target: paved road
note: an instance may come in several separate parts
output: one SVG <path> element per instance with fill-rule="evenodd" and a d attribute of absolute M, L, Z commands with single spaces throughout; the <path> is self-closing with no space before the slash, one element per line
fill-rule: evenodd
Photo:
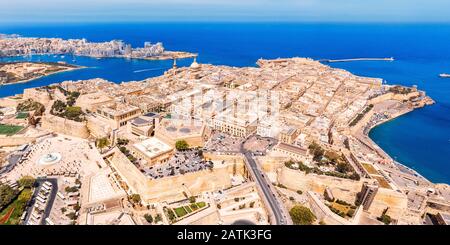
<path fill-rule="evenodd" d="M 290 217 L 287 217 L 286 212 L 283 212 L 284 208 L 276 196 L 275 191 L 270 181 L 266 181 L 265 174 L 263 177 L 263 173 L 259 168 L 252 156 L 252 153 L 244 148 L 245 140 L 241 146 L 240 151 L 246 158 L 246 162 L 249 166 L 248 167 L 249 171 L 251 171 L 252 175 L 255 179 L 256 183 L 260 186 L 266 199 L 267 200 L 274 215 L 275 221 L 277 225 L 286 225 L 290 223 Z"/>

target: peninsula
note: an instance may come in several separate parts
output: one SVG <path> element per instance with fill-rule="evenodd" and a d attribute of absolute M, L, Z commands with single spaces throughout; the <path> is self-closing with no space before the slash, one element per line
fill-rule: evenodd
<path fill-rule="evenodd" d="M 114 40 L 107 42 L 89 42 L 85 39 L 70 39 L 66 40 L 59 38 L 39 38 L 21 37 L 17 35 L 10 35 L 0 34 L 0 57 L 37 55 L 50 54 L 56 54 L 60 55 L 67 54 L 81 56 L 85 56 L 97 58 L 105 58 L 116 57 L 136 59 L 150 59 L 154 60 L 177 59 L 195 57 L 197 54 L 178 51 L 166 51 L 160 42 L 153 44 L 149 42 L 145 42 L 143 47 L 134 48 L 129 44 L 127 44 L 120 40 Z"/>
<path fill-rule="evenodd" d="M 0 170 L 1 188 L 15 190 L 19 188 L 38 194 L 21 219 L 18 211 L 0 220 L 13 220 L 20 224 L 231 224 L 331 224 L 336 225 L 423 224 L 450 216 L 450 186 L 443 184 L 435 184 L 397 162 L 366 136 L 372 127 L 434 102 L 424 91 L 411 87 L 382 84 L 382 79 L 357 76 L 345 70 L 332 68 L 309 58 L 282 58 L 273 60 L 259 59 L 256 67 L 232 67 L 197 63 L 195 58 L 190 67 L 173 67 L 160 76 L 143 80 L 117 84 L 101 79 L 68 81 L 39 88 L 26 89 L 22 94 L 0 100 L 0 133 L 0 150 L 7 161 Z M 39 181 L 39 187 L 24 187 L 26 182 Z"/>
<path fill-rule="evenodd" d="M 61 62 L 9 62 L 5 63 L 0 61 L 0 85 L 3 85 L 17 83 L 22 83 L 26 82 L 45 76 L 61 72 L 74 70 L 76 69 L 80 69 L 83 67 L 68 64 Z"/>

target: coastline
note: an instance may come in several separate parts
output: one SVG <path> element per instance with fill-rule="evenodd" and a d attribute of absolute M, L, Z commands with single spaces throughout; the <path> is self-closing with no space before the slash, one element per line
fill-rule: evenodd
<path fill-rule="evenodd" d="M 10 83 L 0 84 L 0 88 L 4 86 L 6 86 L 18 84 L 27 83 L 41 78 L 50 76 L 56 74 L 78 70 L 88 68 L 84 66 L 77 66 L 75 67 L 71 67 L 67 69 L 64 70 L 51 72 L 47 74 L 38 76 L 36 77 L 25 80 L 21 80 L 16 82 Z"/>
<path fill-rule="evenodd" d="M 198 56 L 197 54 L 188 52 L 180 51 L 166 51 L 165 54 L 159 55 L 159 56 L 143 58 L 130 58 L 133 59 L 154 60 L 163 60 L 182 59 L 193 58 Z"/>
<path fill-rule="evenodd" d="M 121 55 L 109 56 L 98 56 L 80 55 L 68 53 L 47 53 L 25 54 L 27 55 L 21 54 L 6 56 L 0 56 L 0 59 L 3 58 L 25 57 L 30 56 L 53 56 L 51 55 L 61 56 L 70 55 L 76 57 L 86 57 L 96 59 L 118 58 L 123 59 L 149 60 L 165 60 L 182 59 L 193 58 L 198 56 L 198 54 L 189 52 L 181 51 L 164 51 L 161 55 L 157 55 L 148 57 L 134 57 Z"/>
<path fill-rule="evenodd" d="M 368 129 L 366 134 L 363 129 L 362 135 L 364 135 L 365 139 L 369 141 L 369 142 L 377 151 L 381 149 L 382 153 L 389 157 L 392 161 L 392 163 L 398 167 L 399 167 L 399 170 L 403 172 L 401 168 L 403 168 L 409 171 L 409 172 L 417 177 L 421 178 L 427 182 L 431 183 L 435 183 L 430 180 L 415 170 L 399 162 L 393 158 L 381 147 L 369 136 L 371 131 L 375 128 L 381 125 L 389 122 L 409 113 L 421 108 L 423 107 L 419 107 L 415 108 L 410 108 L 407 110 L 402 111 L 398 113 L 392 117 L 389 118 L 381 121 L 371 126 L 369 130 Z"/>

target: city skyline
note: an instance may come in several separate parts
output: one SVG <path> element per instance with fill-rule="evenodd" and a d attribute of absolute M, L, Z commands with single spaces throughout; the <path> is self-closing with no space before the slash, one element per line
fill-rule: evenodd
<path fill-rule="evenodd" d="M 102 0 L 89 1 L 85 0 L 75 1 L 67 1 L 63 4 L 54 0 L 45 0 L 37 2 L 29 0 L 20 0 L 6 3 L 6 0 L 0 0 L 3 6 L 0 10 L 0 21 L 4 23 L 57 22 L 145 22 L 168 21 L 207 21 L 250 22 L 254 21 L 289 22 L 446 22 L 450 22 L 450 17 L 445 10 L 450 8 L 450 2 L 442 0 L 435 0 L 426 2 L 415 0 L 409 1 L 405 0 L 391 1 L 384 0 L 380 1 L 371 0 L 362 2 L 354 0 L 331 1 L 327 0 L 304 0 L 300 1 L 284 0 L 282 4 L 277 1 L 268 0 L 234 1 L 225 1 L 221 0 L 212 2 L 202 0 L 190 1 L 184 0 L 150 1 L 136 0 L 124 2 L 115 0 L 110 1 Z"/>

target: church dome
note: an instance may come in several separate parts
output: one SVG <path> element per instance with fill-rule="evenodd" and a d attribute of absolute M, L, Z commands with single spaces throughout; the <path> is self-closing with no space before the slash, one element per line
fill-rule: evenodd
<path fill-rule="evenodd" d="M 197 69 L 201 66 L 197 63 L 196 58 L 194 58 L 194 60 L 190 67 L 190 68 Z"/>

